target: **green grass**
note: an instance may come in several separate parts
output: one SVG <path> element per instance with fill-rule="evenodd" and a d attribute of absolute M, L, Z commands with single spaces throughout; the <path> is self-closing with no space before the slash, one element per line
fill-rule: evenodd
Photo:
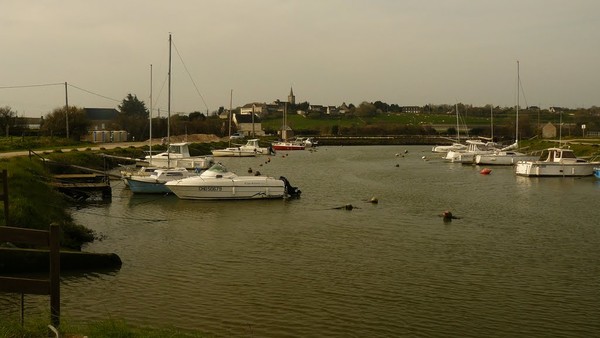
<path fill-rule="evenodd" d="M 171 327 L 158 328 L 146 326 L 134 326 L 129 324 L 122 320 L 114 319 L 81 323 L 73 323 L 69 319 L 61 318 L 61 325 L 58 329 L 62 337 L 80 337 L 87 336 L 91 338 L 167 338 L 192 338 L 205 336 L 198 332 L 187 331 Z M 51 332 L 48 327 L 49 320 L 44 318 L 26 318 L 24 327 L 18 321 L 4 318 L 0 319 L 0 338 L 28 338 L 53 337 L 54 335 L 47 335 Z"/>

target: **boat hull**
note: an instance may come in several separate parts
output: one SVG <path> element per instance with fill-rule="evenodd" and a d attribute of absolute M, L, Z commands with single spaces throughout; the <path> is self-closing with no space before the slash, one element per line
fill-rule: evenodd
<path fill-rule="evenodd" d="M 256 152 L 252 151 L 244 150 L 236 148 L 229 148 L 225 149 L 221 149 L 213 150 L 211 154 L 215 157 L 252 157 L 256 156 Z"/>
<path fill-rule="evenodd" d="M 303 150 L 305 149 L 305 145 L 301 144 L 297 144 L 289 142 L 280 142 L 276 143 L 272 143 L 272 148 L 275 150 Z"/>
<path fill-rule="evenodd" d="M 489 154 L 479 154 L 475 156 L 475 163 L 481 165 L 504 165 L 508 166 L 513 165 L 520 161 L 533 161 L 537 160 L 540 156 L 522 155 L 511 155 Z"/>
<path fill-rule="evenodd" d="M 235 179 L 222 178 L 208 179 L 198 178 L 173 181 L 166 184 L 171 191 L 181 199 L 206 200 L 237 200 L 260 199 L 277 199 L 286 197 L 285 185 L 283 181 L 275 178 L 258 176 L 253 178 Z"/>
<path fill-rule="evenodd" d="M 600 168 L 594 168 L 593 172 L 595 177 L 600 178 Z"/>
<path fill-rule="evenodd" d="M 127 183 L 131 191 L 136 194 L 166 194 L 171 193 L 170 188 L 166 187 L 164 182 L 147 182 L 134 179 L 128 178 Z"/>
<path fill-rule="evenodd" d="M 594 164 L 590 163 L 552 163 L 537 161 L 518 161 L 515 166 L 515 173 L 521 176 L 544 177 L 577 177 L 590 176 L 594 174 Z"/>

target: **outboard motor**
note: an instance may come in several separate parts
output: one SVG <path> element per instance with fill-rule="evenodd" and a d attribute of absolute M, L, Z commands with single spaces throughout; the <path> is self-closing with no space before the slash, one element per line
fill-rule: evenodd
<path fill-rule="evenodd" d="M 293 187 L 285 177 L 281 176 L 278 178 L 284 182 L 285 190 L 286 194 L 290 197 L 300 197 L 301 192 L 297 187 Z"/>

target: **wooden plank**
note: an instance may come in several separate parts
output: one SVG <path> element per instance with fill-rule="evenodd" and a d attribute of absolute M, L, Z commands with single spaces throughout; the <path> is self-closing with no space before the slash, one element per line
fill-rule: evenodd
<path fill-rule="evenodd" d="M 20 278 L 4 277 L 0 277 L 0 291 L 10 293 L 38 294 L 39 295 L 49 295 L 51 289 L 49 280 L 36 279 Z"/>
<path fill-rule="evenodd" d="M 49 245 L 49 232 L 42 230 L 20 228 L 3 226 L 0 226 L 0 240 L 10 242 L 22 243 L 27 244 L 47 246 Z"/>

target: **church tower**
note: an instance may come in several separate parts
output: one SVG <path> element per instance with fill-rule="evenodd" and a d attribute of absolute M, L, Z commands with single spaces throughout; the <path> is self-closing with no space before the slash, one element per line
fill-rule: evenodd
<path fill-rule="evenodd" d="M 295 105 L 295 97 L 293 92 L 293 88 L 291 86 L 290 90 L 290 94 L 288 96 L 288 103 L 292 105 Z"/>

